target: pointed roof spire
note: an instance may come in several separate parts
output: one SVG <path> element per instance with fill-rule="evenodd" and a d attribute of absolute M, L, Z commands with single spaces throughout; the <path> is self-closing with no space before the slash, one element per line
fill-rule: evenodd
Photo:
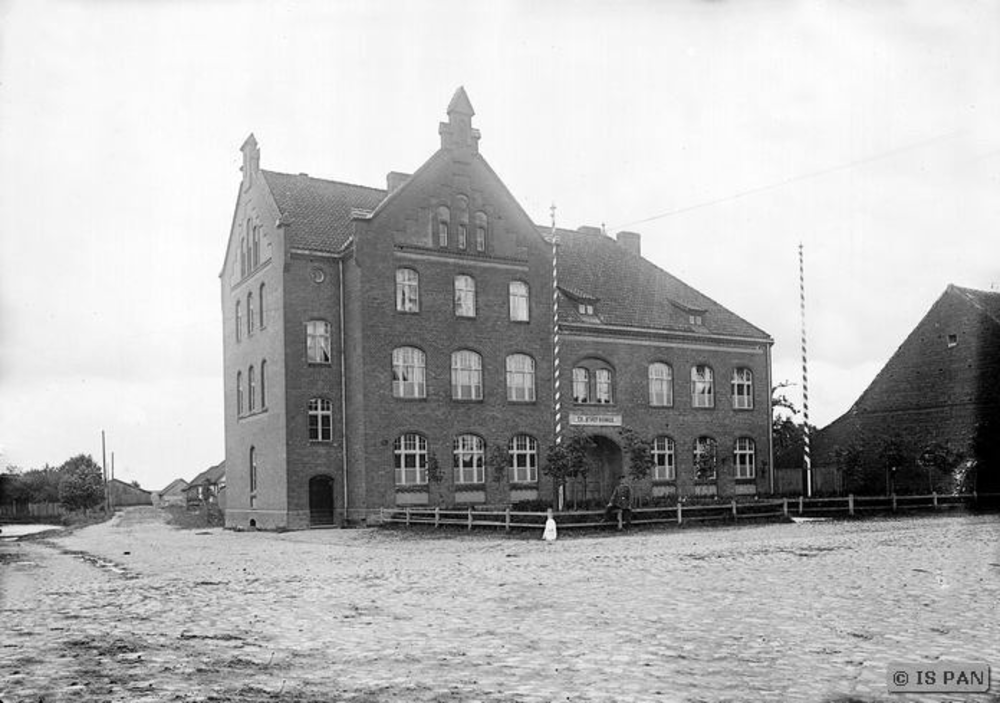
<path fill-rule="evenodd" d="M 463 86 L 459 86 L 455 92 L 447 108 L 447 114 L 451 115 L 453 112 L 471 117 L 475 113 L 467 94 Z"/>
<path fill-rule="evenodd" d="M 459 86 L 455 92 L 447 108 L 448 122 L 439 124 L 442 148 L 452 149 L 471 150 L 473 154 L 478 152 L 479 131 L 471 126 L 472 115 L 476 114 L 463 87 Z"/>

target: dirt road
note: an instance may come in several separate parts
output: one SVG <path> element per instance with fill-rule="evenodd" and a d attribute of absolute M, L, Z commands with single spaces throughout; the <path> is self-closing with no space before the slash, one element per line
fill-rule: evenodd
<path fill-rule="evenodd" d="M 996 693 L 973 697 L 899 698 L 886 694 L 886 669 L 890 661 L 976 660 L 994 666 L 994 693 L 1000 689 L 1000 521 L 992 515 L 604 535 L 544 542 L 487 535 L 420 535 L 378 530 L 330 530 L 280 534 L 174 530 L 154 508 L 132 508 L 107 523 L 54 539 L 0 545 L 0 611 L 4 632 L 0 647 L 0 701 L 19 701 L 651 701 L 1000 700 Z"/>

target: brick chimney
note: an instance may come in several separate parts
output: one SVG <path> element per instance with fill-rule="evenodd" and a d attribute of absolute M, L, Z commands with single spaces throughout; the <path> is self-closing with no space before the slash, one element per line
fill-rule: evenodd
<path fill-rule="evenodd" d="M 386 179 L 387 181 L 387 194 L 391 194 L 404 184 L 410 178 L 412 174 L 408 174 L 394 171 L 390 171 L 387 175 Z"/>
<path fill-rule="evenodd" d="M 629 231 L 622 231 L 617 233 L 616 238 L 620 246 L 633 253 L 641 257 L 641 234 Z"/>

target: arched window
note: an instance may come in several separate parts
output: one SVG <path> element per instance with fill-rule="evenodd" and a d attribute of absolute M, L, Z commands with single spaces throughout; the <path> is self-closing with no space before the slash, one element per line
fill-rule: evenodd
<path fill-rule="evenodd" d="M 595 387 L 595 395 L 594 393 L 595 402 L 599 404 L 611 404 L 613 401 L 613 396 L 612 375 L 610 369 L 604 368 L 599 368 L 594 371 Z"/>
<path fill-rule="evenodd" d="M 649 365 L 648 370 L 649 396 L 649 402 L 651 406 L 667 407 L 673 405 L 672 380 L 672 369 L 668 364 L 657 362 Z"/>
<path fill-rule="evenodd" d="M 507 397 L 508 401 L 523 402 L 534 402 L 536 398 L 535 391 L 535 363 L 533 358 L 525 354 L 511 354 L 506 359 L 506 375 Z"/>
<path fill-rule="evenodd" d="M 509 317 L 511 321 L 521 321 L 525 322 L 529 321 L 529 288 L 527 283 L 520 281 L 513 281 L 509 283 Z"/>
<path fill-rule="evenodd" d="M 468 212 L 468 202 L 465 196 L 460 195 L 457 200 L 459 209 L 457 216 L 458 220 L 458 235 L 457 233 L 458 247 L 461 249 L 466 249 L 468 240 L 468 225 L 469 221 Z"/>
<path fill-rule="evenodd" d="M 509 445 L 509 456 L 510 460 L 509 479 L 510 483 L 537 483 L 537 467 L 538 463 L 537 440 L 530 435 L 520 434 L 511 438 Z"/>
<path fill-rule="evenodd" d="M 732 401 L 734 409 L 753 409 L 753 375 L 751 370 L 747 368 L 737 368 L 733 370 L 732 381 Z"/>
<path fill-rule="evenodd" d="M 487 215 L 483 212 L 480 211 L 475 214 L 476 246 L 476 250 L 483 253 L 486 249 L 487 225 Z"/>
<path fill-rule="evenodd" d="M 252 264 L 253 268 L 257 268 L 260 263 L 260 225 L 256 225 L 252 227 Z"/>
<path fill-rule="evenodd" d="M 669 437 L 663 436 L 654 437 L 652 449 L 653 467 L 653 479 L 657 480 L 672 481 L 676 480 L 675 445 L 674 440 Z"/>
<path fill-rule="evenodd" d="M 422 398 L 426 397 L 425 376 L 425 353 L 419 349 L 412 347 L 400 347 L 393 350 L 392 356 L 393 372 L 393 396 L 399 398 Z"/>
<path fill-rule="evenodd" d="M 475 279 L 467 275 L 457 275 L 454 279 L 455 315 L 461 317 L 476 317 L 476 288 Z"/>
<path fill-rule="evenodd" d="M 438 243 L 440 247 L 448 247 L 448 234 L 450 218 L 450 212 L 448 207 L 443 205 L 437 208 L 437 221 Z"/>
<path fill-rule="evenodd" d="M 256 382 L 255 373 L 254 365 L 250 365 L 248 371 L 248 410 L 251 414 L 255 409 Z"/>
<path fill-rule="evenodd" d="M 241 341 L 242 331 L 242 312 L 241 301 L 237 299 L 235 306 L 235 337 L 237 342 Z"/>
<path fill-rule="evenodd" d="M 484 442 L 482 438 L 476 435 L 467 434 L 458 436 L 453 441 L 453 458 L 454 480 L 456 484 L 480 484 L 485 483 L 484 456 Z"/>
<path fill-rule="evenodd" d="M 265 326 L 265 284 L 261 282 L 259 289 L 258 303 L 259 313 L 259 328 L 264 330 Z"/>
<path fill-rule="evenodd" d="M 399 436 L 394 442 L 395 483 L 399 486 L 422 485 L 427 483 L 427 443 L 425 438 L 418 434 L 410 433 Z"/>
<path fill-rule="evenodd" d="M 402 312 L 419 312 L 419 274 L 415 270 L 407 268 L 400 268 L 396 270 L 396 310 Z"/>
<path fill-rule="evenodd" d="M 246 276 L 247 272 L 246 247 L 246 238 L 249 234 L 248 230 L 246 235 L 240 238 L 239 263 L 240 277 L 242 278 Z"/>
<path fill-rule="evenodd" d="M 249 488 L 251 493 L 257 492 L 258 482 L 257 454 L 254 446 L 251 446 L 249 452 Z"/>
<path fill-rule="evenodd" d="M 307 363 L 326 364 L 331 363 L 331 324 L 322 320 L 311 320 L 306 323 L 307 339 Z"/>
<path fill-rule="evenodd" d="M 244 403 L 243 398 L 242 372 L 238 371 L 236 375 L 236 395 L 237 417 L 242 416 Z"/>
<path fill-rule="evenodd" d="M 698 408 L 710 408 L 714 407 L 714 390 L 713 373 L 711 367 L 704 365 L 697 365 L 691 368 L 691 382 L 692 406 Z"/>
<path fill-rule="evenodd" d="M 573 399 L 576 404 L 610 404 L 614 403 L 613 374 L 612 369 L 608 367 L 604 361 L 597 359 L 588 359 L 579 363 L 572 371 Z"/>
<path fill-rule="evenodd" d="M 451 360 L 451 374 L 452 398 L 458 400 L 482 400 L 482 360 L 479 354 L 470 350 L 460 350 L 452 353 Z"/>
<path fill-rule="evenodd" d="M 693 452 L 693 463 L 695 471 L 695 478 L 698 480 L 713 481 L 717 479 L 717 448 L 716 441 L 710 437 L 703 436 L 697 438 L 694 443 Z"/>
<path fill-rule="evenodd" d="M 253 291 L 247 293 L 247 335 L 249 336 L 253 334 L 255 320 L 254 301 Z"/>
<path fill-rule="evenodd" d="M 737 438 L 734 448 L 734 456 L 735 478 L 740 479 L 751 479 L 755 478 L 755 443 L 753 439 L 749 438 Z"/>
<path fill-rule="evenodd" d="M 260 366 L 260 405 L 262 409 L 265 409 L 267 404 L 266 401 L 266 360 L 262 360 Z"/>
<path fill-rule="evenodd" d="M 308 403 L 309 441 L 330 442 L 333 437 L 333 406 L 330 400 L 323 398 L 311 398 Z"/>

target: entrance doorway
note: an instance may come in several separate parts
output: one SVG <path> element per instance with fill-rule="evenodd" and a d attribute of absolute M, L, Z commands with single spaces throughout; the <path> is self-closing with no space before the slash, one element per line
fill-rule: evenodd
<path fill-rule="evenodd" d="M 311 478 L 309 482 L 309 497 L 310 525 L 334 525 L 334 481 L 330 476 L 320 475 Z"/>
<path fill-rule="evenodd" d="M 586 475 L 571 479 L 567 484 L 566 502 L 568 506 L 590 507 L 602 507 L 610 497 L 623 471 L 622 450 L 616 442 L 602 435 L 589 436 L 592 444 L 587 453 L 587 468 Z"/>

